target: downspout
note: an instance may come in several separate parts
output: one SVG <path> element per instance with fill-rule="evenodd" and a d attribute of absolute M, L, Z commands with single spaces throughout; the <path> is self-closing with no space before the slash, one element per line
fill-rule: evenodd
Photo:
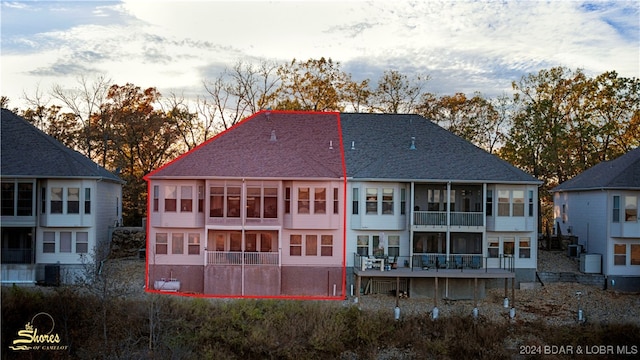
<path fill-rule="evenodd" d="M 245 180 L 246 179 L 242 178 L 242 184 L 240 202 L 241 229 L 241 295 L 244 296 L 245 294 L 245 258 L 244 254 L 245 248 L 245 231 L 246 209 L 246 185 Z"/>

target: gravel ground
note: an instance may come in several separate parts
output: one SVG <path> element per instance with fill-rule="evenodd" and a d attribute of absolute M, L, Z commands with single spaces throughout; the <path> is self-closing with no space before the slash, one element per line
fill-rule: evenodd
<path fill-rule="evenodd" d="M 621 293 L 592 286 L 575 283 L 548 283 L 529 290 L 515 289 L 515 300 L 510 298 L 510 306 L 515 306 L 515 321 L 533 321 L 541 318 L 552 325 L 576 324 L 579 301 L 576 292 L 581 291 L 580 301 L 583 311 L 583 315 L 587 322 L 604 324 L 609 323 L 631 323 L 640 326 L 640 294 Z M 479 315 L 496 321 L 509 320 L 509 309 L 503 306 L 504 288 L 487 289 L 485 298 L 478 301 Z M 577 260 L 567 257 L 564 252 L 546 251 L 540 250 L 539 255 L 538 271 L 571 272 L 578 272 L 579 266 Z M 132 292 L 144 297 L 144 261 L 130 258 L 114 261 L 121 270 L 122 276 L 131 286 Z M 396 300 L 393 296 L 381 294 L 361 296 L 357 305 L 363 310 L 377 310 L 387 311 L 393 317 Z M 433 299 L 402 298 L 398 301 L 402 317 L 413 315 L 430 316 L 433 308 Z M 471 315 L 474 307 L 473 300 L 443 300 L 438 301 L 439 315 L 445 317 L 451 315 Z M 354 298 L 350 297 L 341 304 L 346 306 L 354 304 Z M 510 286 L 507 294 L 511 296 Z"/>
<path fill-rule="evenodd" d="M 609 290 L 603 290 L 598 287 L 574 283 L 548 283 L 543 286 L 525 290 L 515 289 L 515 299 L 510 299 L 510 305 L 515 307 L 515 321 L 534 321 L 541 318 L 551 325 L 575 324 L 577 320 L 579 301 L 583 311 L 583 317 L 587 322 L 604 324 L 609 323 L 631 323 L 640 326 L 640 294 L 621 293 Z M 509 308 L 504 308 L 504 288 L 486 289 L 486 297 L 478 302 L 479 315 L 497 321 L 509 319 Z M 567 257 L 564 252 L 544 251 L 540 250 L 539 255 L 538 271 L 569 272 L 579 272 L 579 263 L 574 259 Z M 377 294 L 361 296 L 358 305 L 363 310 L 388 310 L 392 315 L 397 300 L 393 296 Z M 409 298 L 398 300 L 402 316 L 416 315 L 430 316 L 434 305 L 432 299 L 415 299 Z M 474 307 L 473 300 L 438 300 L 439 316 L 458 315 L 471 315 Z M 576 294 L 579 290 L 581 292 L 580 301 Z M 507 294 L 511 297 L 511 287 Z M 353 303 L 351 298 L 346 302 Z"/>

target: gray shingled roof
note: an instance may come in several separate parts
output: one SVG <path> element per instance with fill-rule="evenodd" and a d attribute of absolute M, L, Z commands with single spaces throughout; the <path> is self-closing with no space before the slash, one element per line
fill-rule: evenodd
<path fill-rule="evenodd" d="M 0 173 L 2 177 L 57 178 L 99 178 L 105 180 L 123 182 L 120 178 L 100 166 L 85 156 L 65 146 L 55 139 L 36 128 L 25 120 L 6 109 L 2 109 L 0 119 L 1 126 L 0 165 Z"/>
<path fill-rule="evenodd" d="M 146 178 L 186 178 L 225 177 L 236 178 L 243 177 L 266 178 L 343 178 L 344 174 L 340 147 L 339 118 L 337 113 L 306 113 L 273 111 L 268 113 L 260 112 L 159 169 L 147 175 Z M 329 149 L 332 141 L 333 148 Z"/>
<path fill-rule="evenodd" d="M 640 148 L 636 148 L 613 160 L 602 162 L 586 170 L 580 174 L 554 188 L 552 191 L 573 191 L 601 189 L 640 189 Z"/>
<path fill-rule="evenodd" d="M 383 114 L 341 114 L 341 122 L 345 152 L 347 176 L 356 179 L 425 180 L 506 183 L 540 183 L 537 179 L 503 160 L 479 148 L 419 115 Z M 415 150 L 411 150 L 412 137 L 415 137 Z M 353 141 L 354 149 L 350 149 Z"/>

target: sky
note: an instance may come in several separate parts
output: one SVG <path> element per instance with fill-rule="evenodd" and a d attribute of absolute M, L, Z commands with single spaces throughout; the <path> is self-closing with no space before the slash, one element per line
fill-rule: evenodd
<path fill-rule="evenodd" d="M 371 79 L 375 83 L 384 70 L 396 70 L 408 75 L 430 75 L 424 90 L 440 95 L 480 92 L 488 97 L 512 93 L 511 83 L 531 73 L 557 66 L 583 69 L 590 77 L 612 70 L 625 77 L 640 77 L 640 2 L 636 1 L 343 1 L 139 1 L 0 1 L 0 94 L 10 98 L 9 107 L 21 107 L 24 94 L 32 97 L 38 92 L 45 94 L 55 85 L 76 89 L 81 78 L 92 79 L 102 75 L 120 85 L 131 83 L 142 88 L 155 87 L 164 95 L 175 93 L 189 98 L 205 94 L 203 82 L 215 79 L 222 71 L 238 62 L 274 61 L 278 63 L 324 57 L 340 63 L 341 69 L 357 80 Z"/>

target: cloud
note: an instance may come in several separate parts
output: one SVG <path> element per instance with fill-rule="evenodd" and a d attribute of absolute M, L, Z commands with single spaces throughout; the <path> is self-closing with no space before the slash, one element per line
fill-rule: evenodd
<path fill-rule="evenodd" d="M 2 2 L 2 91 L 38 81 L 59 81 L 92 72 L 108 73 L 117 83 L 132 82 L 140 86 L 156 86 L 160 89 L 202 89 L 202 80 L 215 78 L 221 70 L 240 60 L 257 62 L 261 59 L 270 59 L 281 63 L 295 58 L 304 60 L 323 56 L 338 61 L 356 80 L 371 79 L 374 83 L 384 70 L 394 69 L 411 74 L 415 73 L 430 74 L 429 91 L 446 94 L 479 91 L 491 96 L 510 88 L 510 83 L 527 73 L 554 66 L 581 67 L 590 75 L 614 69 L 622 76 L 638 78 L 639 8 L 635 2 L 513 1 L 404 1 L 228 2 L 125 1 L 115 2 Z"/>

